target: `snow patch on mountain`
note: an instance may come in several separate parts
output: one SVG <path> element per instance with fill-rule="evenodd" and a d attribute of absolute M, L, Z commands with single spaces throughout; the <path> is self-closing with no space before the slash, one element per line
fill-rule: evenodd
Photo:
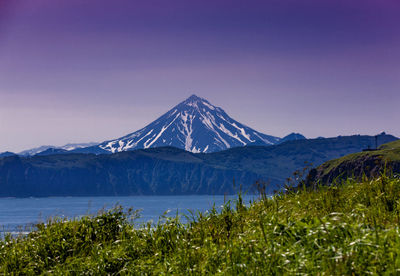
<path fill-rule="evenodd" d="M 72 151 L 78 149 L 85 148 L 93 146 L 100 144 L 96 142 L 90 142 L 88 143 L 70 143 L 62 146 L 58 146 L 46 145 L 26 150 L 19 152 L 18 155 L 27 156 L 32 156 L 46 151 L 50 149 L 58 149 L 68 151 Z"/>

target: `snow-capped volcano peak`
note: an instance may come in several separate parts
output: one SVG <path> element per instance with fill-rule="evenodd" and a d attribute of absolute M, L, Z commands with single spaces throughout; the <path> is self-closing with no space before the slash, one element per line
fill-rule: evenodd
<path fill-rule="evenodd" d="M 210 103 L 205 99 L 199 97 L 193 94 L 194 95 L 192 95 L 176 107 L 184 105 L 198 109 L 205 106 L 206 107 L 212 110 L 214 110 L 219 109 Z"/>
<path fill-rule="evenodd" d="M 195 95 L 192 95 L 156 120 L 147 126 L 137 131 L 120 138 L 102 143 L 98 146 L 105 151 L 116 152 L 144 148 L 167 146 L 172 146 L 184 149 L 193 152 L 212 152 L 238 146 L 242 146 L 250 144 L 274 144 L 278 142 L 279 138 L 263 134 L 252 129 L 234 120 L 225 113 L 222 109 L 211 104 L 210 102 Z"/>

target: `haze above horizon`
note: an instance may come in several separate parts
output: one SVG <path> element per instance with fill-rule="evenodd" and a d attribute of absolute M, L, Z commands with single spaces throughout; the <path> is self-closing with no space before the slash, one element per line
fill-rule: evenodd
<path fill-rule="evenodd" d="M 292 132 L 299 132 L 308 137 L 360 134 L 376 134 L 383 131 L 400 137 L 400 107 L 400 3 L 396 1 L 361 0 L 349 1 L 286 0 L 282 1 L 230 1 L 222 0 L 197 2 L 178 0 L 167 1 L 87 0 L 16 0 L 0 2 L 0 151 L 18 151 L 46 144 L 56 145 L 113 139 L 142 128 L 193 93 L 222 108 L 236 120 L 266 134 L 282 137 Z"/>

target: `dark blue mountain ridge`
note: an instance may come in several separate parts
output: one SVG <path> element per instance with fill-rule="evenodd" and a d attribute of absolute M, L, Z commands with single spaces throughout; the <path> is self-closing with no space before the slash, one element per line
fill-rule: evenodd
<path fill-rule="evenodd" d="M 0 153 L 0 157 L 7 157 L 16 155 L 16 154 L 12 152 L 7 151 L 5 152 Z"/>
<path fill-rule="evenodd" d="M 204 152 L 214 152 L 223 150 L 234 147 L 250 145 L 273 145 L 279 142 L 280 138 L 259 132 L 231 118 L 222 108 L 214 106 L 206 100 L 195 95 L 192 95 L 184 101 L 177 105 L 153 122 L 138 131 L 129 134 L 123 137 L 101 143 L 97 146 L 92 147 L 75 151 L 76 152 L 102 153 L 105 151 L 112 153 L 120 152 L 130 150 L 167 146 L 171 146 L 195 153 Z"/>
<path fill-rule="evenodd" d="M 281 139 L 280 139 L 279 143 L 282 143 L 287 141 L 300 140 L 307 139 L 306 137 L 299 133 L 294 133 L 294 132 L 286 136 Z"/>
<path fill-rule="evenodd" d="M 291 176 L 294 171 L 303 169 L 306 161 L 317 166 L 329 160 L 341 157 L 350 153 L 360 152 L 364 149 L 375 145 L 375 136 L 353 135 L 322 139 L 307 139 L 287 141 L 278 145 L 266 146 L 252 146 L 236 147 L 213 153 L 194 153 L 171 147 L 164 147 L 141 149 L 110 154 L 66 154 L 36 155 L 32 157 L 14 156 L 0 158 L 0 197 L 61 196 L 165 195 L 214 194 L 236 193 L 239 187 L 250 192 L 255 181 L 264 180 L 268 183 L 267 192 L 281 188 L 287 178 Z M 378 145 L 397 140 L 393 135 L 380 134 L 378 138 Z"/>
<path fill-rule="evenodd" d="M 36 155 L 40 153 L 46 152 L 48 153 L 52 151 L 47 151 L 50 149 L 56 150 L 54 149 L 59 149 L 61 150 L 57 152 L 62 152 L 60 151 L 64 150 L 67 152 L 69 152 L 77 150 L 77 151 L 82 148 L 87 148 L 93 146 L 98 145 L 98 142 L 91 142 L 87 143 L 70 143 L 62 146 L 46 145 L 41 146 L 22 151 L 18 153 L 18 155 L 25 156 L 31 156 Z"/>
<path fill-rule="evenodd" d="M 49 148 L 36 154 L 37 155 L 41 156 L 45 155 L 49 155 L 64 154 L 69 153 L 69 151 L 64 149 L 58 148 Z"/>

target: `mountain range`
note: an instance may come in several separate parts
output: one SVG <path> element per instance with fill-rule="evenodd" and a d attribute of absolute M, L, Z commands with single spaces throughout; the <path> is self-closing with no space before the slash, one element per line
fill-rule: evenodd
<path fill-rule="evenodd" d="M 303 169 L 306 161 L 316 166 L 331 159 L 338 158 L 347 154 L 358 152 L 375 145 L 375 137 L 355 135 L 331 138 L 291 140 L 277 145 L 265 146 L 251 146 L 237 147 L 213 153 L 194 153 L 172 147 L 165 147 L 142 149 L 111 154 L 81 154 L 73 153 L 67 154 L 37 155 L 32 157 L 12 156 L 0 158 L 0 197 L 56 196 L 103 196 L 126 195 L 174 195 L 197 194 L 220 194 L 237 192 L 240 186 L 246 191 L 252 191 L 252 185 L 258 180 L 262 180 L 268 183 L 267 192 L 281 188 L 286 178 L 291 176 L 294 171 Z M 381 134 L 378 138 L 378 145 L 398 139 L 392 135 Z"/>
<path fill-rule="evenodd" d="M 259 132 L 235 120 L 226 113 L 222 108 L 215 106 L 205 99 L 193 95 L 188 98 L 145 127 L 122 137 L 100 143 L 70 144 L 60 147 L 48 146 L 44 146 L 20 152 L 19 155 L 34 155 L 38 154 L 45 155 L 50 154 L 83 153 L 106 154 L 132 150 L 168 146 L 179 148 L 195 153 L 207 153 L 220 151 L 230 148 L 251 145 L 275 145 L 289 140 L 306 139 L 303 135 L 297 133 L 293 133 L 283 138 L 281 138 Z"/>
<path fill-rule="evenodd" d="M 46 145 L 26 150 L 19 152 L 18 155 L 27 156 L 32 156 L 41 153 L 49 152 L 47 153 L 56 152 L 71 152 L 78 149 L 90 147 L 99 144 L 95 142 L 90 142 L 88 143 L 70 143 L 63 146 L 58 146 Z"/>
<path fill-rule="evenodd" d="M 174 194 L 220 194 L 237 192 L 239 185 L 248 190 L 255 181 L 260 180 L 268 182 L 268 191 L 280 189 L 288 177 L 295 171 L 303 168 L 307 162 L 317 166 L 329 160 L 367 149 L 372 149 L 378 144 L 382 144 L 397 140 L 394 136 L 383 133 L 376 136 L 364 136 L 358 135 L 327 138 L 307 139 L 299 133 L 292 133 L 285 137 L 281 138 L 259 132 L 233 119 L 222 109 L 199 97 L 192 95 L 156 120 L 139 130 L 119 138 L 99 143 L 68 144 L 60 147 L 44 146 L 15 154 L 10 152 L 0 153 L 0 196 L 91 196 Z"/>

